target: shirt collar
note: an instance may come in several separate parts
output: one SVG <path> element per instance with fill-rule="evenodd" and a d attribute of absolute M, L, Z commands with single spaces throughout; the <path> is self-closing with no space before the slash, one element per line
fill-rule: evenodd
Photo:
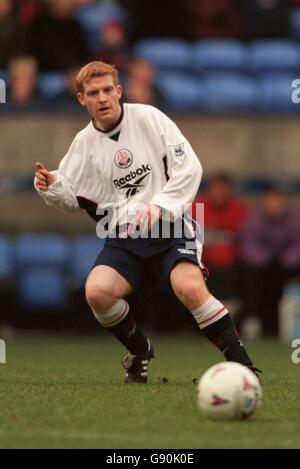
<path fill-rule="evenodd" d="M 121 109 L 121 113 L 117 121 L 108 129 L 104 131 L 95 126 L 94 118 L 92 121 L 92 124 L 95 130 L 98 131 L 101 136 L 105 137 L 109 137 L 113 135 L 118 132 L 121 128 L 123 123 L 124 113 L 124 108 L 123 103 L 120 103 Z"/>

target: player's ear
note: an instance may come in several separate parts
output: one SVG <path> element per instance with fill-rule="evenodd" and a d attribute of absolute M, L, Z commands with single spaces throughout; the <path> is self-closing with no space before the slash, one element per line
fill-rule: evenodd
<path fill-rule="evenodd" d="M 117 90 L 119 98 L 123 97 L 122 96 L 123 90 L 122 86 L 118 84 L 117 86 Z"/>
<path fill-rule="evenodd" d="M 84 94 L 80 92 L 77 93 L 77 98 L 79 102 L 82 106 L 85 106 L 85 103 Z"/>

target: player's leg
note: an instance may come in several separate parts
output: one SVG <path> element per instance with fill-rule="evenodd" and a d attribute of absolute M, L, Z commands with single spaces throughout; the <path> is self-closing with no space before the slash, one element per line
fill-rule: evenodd
<path fill-rule="evenodd" d="M 86 284 L 86 298 L 97 320 L 115 336 L 126 348 L 129 352 L 122 358 L 122 364 L 126 370 L 126 375 L 125 382 L 132 382 L 147 383 L 147 369 L 150 359 L 154 357 L 153 348 L 147 338 L 141 330 L 136 324 L 133 316 L 130 312 L 129 304 L 124 300 L 139 284 L 144 274 L 142 266 L 140 265 L 136 256 L 134 257 L 115 240 L 110 242 L 100 253 L 88 278 Z"/>
<path fill-rule="evenodd" d="M 146 337 L 136 325 L 134 319 L 130 313 L 128 303 L 123 298 L 129 295 L 133 290 L 132 286 L 121 274 L 111 267 L 106 265 L 97 265 L 91 272 L 88 277 L 86 284 L 86 295 L 87 301 L 95 316 L 102 326 L 106 328 L 134 355 L 143 355 L 148 349 L 148 341 Z"/>
<path fill-rule="evenodd" d="M 183 304 L 190 310 L 199 326 L 208 339 L 216 345 L 224 354 L 226 360 L 239 362 L 254 370 L 253 364 L 244 347 L 226 307 L 209 292 L 199 266 L 187 261 L 181 260 L 172 269 L 170 273 L 170 283 L 176 295 Z"/>

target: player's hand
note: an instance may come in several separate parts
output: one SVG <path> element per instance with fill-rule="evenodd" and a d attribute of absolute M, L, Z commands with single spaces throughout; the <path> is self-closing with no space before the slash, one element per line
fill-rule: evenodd
<path fill-rule="evenodd" d="M 144 233 L 149 232 L 152 228 L 153 226 L 161 216 L 161 208 L 155 205 L 151 204 L 150 205 L 141 209 L 137 212 L 137 216 L 132 224 L 132 229 L 135 230 L 139 229 L 139 231 Z"/>
<path fill-rule="evenodd" d="M 37 171 L 35 173 L 35 177 L 37 178 L 37 182 L 36 185 L 39 190 L 43 191 L 47 191 L 50 185 L 54 183 L 56 180 L 56 176 L 52 173 L 49 172 L 41 163 L 37 162 L 36 167 Z"/>

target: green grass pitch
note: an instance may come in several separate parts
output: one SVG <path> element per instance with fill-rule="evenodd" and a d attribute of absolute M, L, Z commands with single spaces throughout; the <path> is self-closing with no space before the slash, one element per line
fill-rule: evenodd
<path fill-rule="evenodd" d="M 163 338 L 151 338 L 155 347 L 156 357 L 149 367 L 150 379 L 147 385 L 123 385 L 124 374 L 119 362 L 124 350 L 117 342 L 101 337 L 93 339 L 49 338 L 16 339 L 7 342 L 7 364 L 0 364 L 0 448 L 161 448 L 300 448 L 300 378 L 300 365 L 293 364 L 291 358 L 292 348 L 282 345 L 275 341 L 267 341 L 246 344 L 257 366 L 263 368 L 264 396 L 262 407 L 254 418 L 249 421 L 226 423 L 208 421 L 201 414 L 196 405 L 196 387 L 192 380 L 199 377 L 208 367 L 222 360 L 222 355 L 208 342 L 193 337 Z M 168 384 L 160 384 L 157 376 L 168 377 Z"/>

